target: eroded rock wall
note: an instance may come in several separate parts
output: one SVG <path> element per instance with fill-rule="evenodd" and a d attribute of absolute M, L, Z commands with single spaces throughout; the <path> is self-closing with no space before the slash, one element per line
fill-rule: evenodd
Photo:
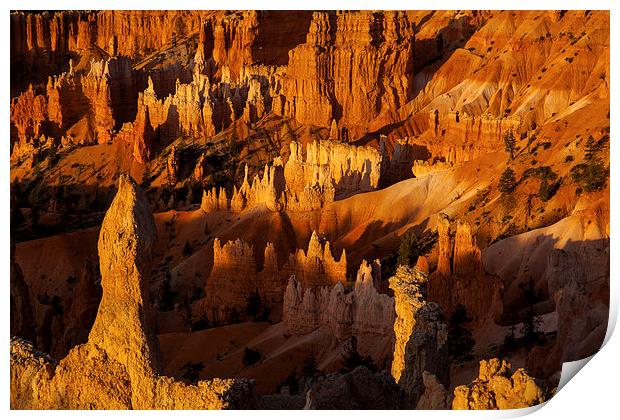
<path fill-rule="evenodd" d="M 305 43 L 290 50 L 284 93 L 286 97 L 285 114 L 303 123 L 329 127 L 333 119 L 337 119 L 339 125 L 348 129 L 353 137 L 372 119 L 391 108 L 398 108 L 411 99 L 413 86 L 414 28 L 405 13 L 388 11 L 370 12 L 314 12 Z M 389 74 L 403 74 L 401 78 L 392 78 Z"/>
<path fill-rule="evenodd" d="M 447 215 L 440 215 L 437 222 L 438 240 L 438 257 L 436 270 L 431 273 L 428 289 L 430 299 L 440 304 L 447 314 L 451 314 L 457 304 L 464 305 L 474 324 L 479 325 L 492 321 L 500 315 L 502 308 L 501 293 L 503 289 L 501 281 L 495 276 L 486 273 L 481 262 L 481 252 L 470 223 L 463 220 L 451 220 Z M 486 287 L 477 286 L 482 282 Z"/>

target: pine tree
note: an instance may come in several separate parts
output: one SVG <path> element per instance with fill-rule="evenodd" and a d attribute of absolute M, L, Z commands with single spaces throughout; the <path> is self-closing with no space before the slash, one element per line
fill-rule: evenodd
<path fill-rule="evenodd" d="M 523 296 L 528 305 L 526 309 L 526 318 L 523 322 L 521 332 L 523 336 L 523 340 L 526 345 L 534 344 L 539 338 L 541 334 L 540 327 L 542 323 L 541 317 L 535 313 L 534 306 L 538 302 L 539 298 L 538 294 L 537 294 L 532 280 L 528 283 L 519 285 L 519 288 L 522 290 Z"/>
<path fill-rule="evenodd" d="M 466 326 L 472 321 L 472 320 L 467 311 L 466 307 L 459 302 L 455 307 L 448 324 L 448 349 L 453 359 L 459 362 L 469 361 L 473 359 L 473 349 L 475 342 L 472 335 L 472 330 Z"/>
<path fill-rule="evenodd" d="M 398 265 L 408 265 L 412 266 L 415 265 L 419 256 L 418 251 L 418 239 L 416 235 L 413 231 L 408 231 L 402 238 L 398 254 Z"/>
<path fill-rule="evenodd" d="M 504 194 L 508 194 L 512 192 L 516 188 L 517 184 L 515 173 L 510 167 L 507 167 L 505 171 L 502 174 L 500 178 L 498 187 L 500 191 Z"/>
<path fill-rule="evenodd" d="M 512 130 L 510 130 L 506 132 L 504 136 L 505 150 L 510 154 L 510 158 L 513 159 L 514 157 L 514 153 L 516 149 L 516 140 Z"/>
<path fill-rule="evenodd" d="M 187 256 L 191 255 L 192 251 L 192 249 L 188 241 L 186 241 L 184 245 L 183 251 L 183 255 L 186 256 Z"/>
<path fill-rule="evenodd" d="M 347 373 L 352 371 L 359 366 L 363 366 L 373 372 L 377 372 L 377 367 L 370 355 L 365 357 L 360 354 L 357 349 L 357 338 L 353 335 L 345 345 L 342 353 L 343 360 L 343 364 L 341 369 L 341 373 Z"/>
<path fill-rule="evenodd" d="M 594 139 L 592 135 L 590 135 L 587 140 L 586 142 L 585 149 L 585 159 L 589 161 L 591 161 L 592 160 L 599 149 L 599 145 L 598 144 Z"/>
<path fill-rule="evenodd" d="M 313 352 L 311 355 L 304 360 L 301 370 L 302 377 L 307 378 L 314 378 L 315 374 L 320 373 L 320 371 L 317 366 L 316 358 L 315 357 Z"/>
<path fill-rule="evenodd" d="M 539 191 L 539 195 L 540 199 L 544 202 L 548 201 L 551 197 L 551 187 L 548 182 L 546 178 L 542 178 L 540 184 Z"/>

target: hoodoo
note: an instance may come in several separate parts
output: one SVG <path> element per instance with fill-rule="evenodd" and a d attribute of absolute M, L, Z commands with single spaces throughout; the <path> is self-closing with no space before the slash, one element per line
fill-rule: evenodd
<path fill-rule="evenodd" d="M 236 11 L 147 10 L 15 11 L 10 12 L 10 244 L 10 402 L 13 409 L 507 409 L 543 404 L 557 391 L 564 363 L 589 357 L 599 350 L 607 333 L 610 296 L 610 13 L 604 10 Z"/>

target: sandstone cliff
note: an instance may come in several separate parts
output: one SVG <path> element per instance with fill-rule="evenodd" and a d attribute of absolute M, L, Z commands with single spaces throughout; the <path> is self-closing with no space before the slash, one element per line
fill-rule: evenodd
<path fill-rule="evenodd" d="M 425 388 L 422 376 L 425 371 L 434 375 L 445 385 L 448 381 L 449 367 L 447 347 L 447 326 L 444 322 L 441 307 L 435 303 L 426 301 L 426 287 L 427 279 L 426 275 L 407 266 L 400 266 L 394 276 L 389 279 L 390 288 L 394 291 L 396 318 L 394 325 L 394 333 L 396 338 L 391 373 L 395 380 L 405 392 L 407 406 L 415 407 Z"/>
<path fill-rule="evenodd" d="M 414 29 L 406 14 L 401 12 L 314 12 L 305 43 L 290 50 L 284 89 L 286 99 L 285 114 L 301 122 L 329 128 L 333 118 L 337 120 L 340 127 L 346 128 L 354 138 L 366 127 L 369 120 L 394 107 L 398 108 L 410 100 L 413 86 L 413 47 Z M 394 79 L 388 75 L 397 73 L 405 76 Z"/>
<path fill-rule="evenodd" d="M 283 265 L 279 266 L 277 253 L 273 244 L 268 242 L 264 250 L 263 267 L 259 270 L 256 256 L 253 247 L 243 240 L 229 241 L 222 245 L 217 237 L 213 244 L 213 268 L 205 283 L 205 298 L 195 303 L 192 312 L 197 319 L 204 318 L 216 324 L 227 324 L 233 322 L 238 322 L 248 316 L 249 302 L 253 295 L 279 319 L 280 310 L 285 294 L 287 279 L 293 276 L 300 281 L 304 288 L 313 287 L 332 286 L 346 281 L 346 255 L 344 249 L 340 260 L 335 260 L 331 253 L 329 241 L 321 242 L 317 234 L 313 232 L 306 251 L 299 249 L 292 253 Z"/>
<path fill-rule="evenodd" d="M 375 287 L 374 282 L 380 278 L 380 265 L 377 261 L 370 265 L 364 260 L 359 268 L 353 290 L 347 293 L 341 281 L 332 287 L 327 286 L 304 289 L 294 276 L 290 278 L 284 295 L 283 320 L 286 324 L 289 331 L 296 334 L 306 334 L 324 326 L 328 327 L 332 335 L 341 341 L 353 336 L 357 337 L 359 345 L 364 348 L 369 346 L 370 342 L 377 342 L 381 336 L 391 346 L 394 319 L 393 298 L 380 293 Z"/>
<path fill-rule="evenodd" d="M 498 317 L 502 309 L 501 294 L 503 288 L 499 278 L 485 273 L 481 260 L 481 252 L 470 223 L 463 220 L 452 220 L 445 215 L 440 215 L 437 222 L 438 238 L 438 257 L 436 270 L 431 274 L 428 289 L 430 298 L 442 306 L 448 315 L 453 312 L 455 305 L 460 304 L 465 306 L 474 323 L 479 325 L 493 320 Z M 482 281 L 486 286 L 482 288 L 476 285 Z"/>
<path fill-rule="evenodd" d="M 334 194 L 340 196 L 358 192 L 370 191 L 378 188 L 381 171 L 382 156 L 374 149 L 369 147 L 355 147 L 342 142 L 326 141 L 315 141 L 306 145 L 306 155 L 304 160 L 301 146 L 295 142 L 290 142 L 290 156 L 284 168 L 284 174 L 288 187 L 294 191 L 300 191 L 309 185 L 314 185 L 330 187 L 329 182 L 333 182 Z"/>
<path fill-rule="evenodd" d="M 314 141 L 308 145 L 305 159 L 300 145 L 293 140 L 290 144 L 290 156 L 283 166 L 281 155 L 271 163 L 264 166 L 262 178 L 258 173 L 250 183 L 246 164 L 243 181 L 239 187 L 234 186 L 231 195 L 222 188 L 204 191 L 200 207 L 206 213 L 219 210 L 228 210 L 239 212 L 257 205 L 263 204 L 271 211 L 281 211 L 300 212 L 318 210 L 334 201 L 336 194 L 341 198 L 353 194 L 378 189 L 381 170 L 381 155 L 374 149 L 367 147 L 358 147 L 339 142 L 325 141 Z"/>
<path fill-rule="evenodd" d="M 123 176 L 119 182 L 119 190 L 106 216 L 100 233 L 99 246 L 103 293 L 101 304 L 87 344 L 77 346 L 57 364 L 36 352 L 32 347 L 18 340 L 11 341 L 11 407 L 16 408 L 37 408 L 92 409 L 129 408 L 144 409 L 253 407 L 256 403 L 251 382 L 243 380 L 211 380 L 189 385 L 158 375 L 158 354 L 157 343 L 148 323 L 150 307 L 145 303 L 149 266 L 157 233 L 151 212 L 142 193 L 131 178 Z"/>

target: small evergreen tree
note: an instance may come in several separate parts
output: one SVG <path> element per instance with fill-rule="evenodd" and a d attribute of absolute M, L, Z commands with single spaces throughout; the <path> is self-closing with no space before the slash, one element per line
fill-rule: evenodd
<path fill-rule="evenodd" d="M 343 364 L 341 369 L 341 373 L 347 373 L 352 371 L 359 366 L 363 366 L 373 372 L 377 372 L 377 367 L 370 355 L 365 357 L 360 354 L 357 349 L 357 338 L 353 335 L 345 345 L 342 354 L 343 360 Z"/>
<path fill-rule="evenodd" d="M 531 281 L 524 285 L 522 284 L 518 286 L 522 290 L 523 296 L 527 304 L 526 313 L 526 318 L 523 322 L 521 330 L 523 337 L 523 341 L 525 345 L 532 345 L 539 340 L 541 333 L 540 326 L 542 323 L 541 317 L 535 313 L 534 306 L 538 300 L 538 295 L 535 290 L 533 282 Z"/>
<path fill-rule="evenodd" d="M 507 167 L 505 171 L 502 174 L 500 178 L 498 187 L 500 192 L 504 194 L 508 194 L 512 192 L 516 188 L 517 184 L 515 173 L 510 167 Z"/>
<path fill-rule="evenodd" d="M 504 341 L 501 347 L 501 354 L 508 355 L 516 349 L 518 344 L 515 333 L 517 328 L 513 325 L 509 329 L 509 333 L 504 337 Z"/>
<path fill-rule="evenodd" d="M 464 362 L 473 359 L 473 348 L 475 344 L 472 334 L 472 330 L 467 326 L 472 320 L 467 311 L 466 307 L 459 302 L 455 307 L 448 324 L 448 347 L 451 357 L 458 362 Z"/>
<path fill-rule="evenodd" d="M 316 358 L 313 353 L 305 359 L 302 364 L 301 373 L 304 378 L 314 378 L 320 371 L 317 366 Z"/>
<path fill-rule="evenodd" d="M 171 276 L 168 267 L 164 278 L 160 284 L 159 291 L 158 296 L 159 294 L 160 309 L 163 311 L 169 311 L 173 309 L 177 295 L 177 292 L 173 291 L 171 285 Z"/>
<path fill-rule="evenodd" d="M 191 383 L 196 383 L 198 380 L 201 372 L 204 368 L 204 364 L 201 362 L 196 363 L 188 362 L 181 367 L 182 374 L 181 377 Z"/>
<path fill-rule="evenodd" d="M 416 235 L 413 231 L 408 231 L 403 237 L 400 244 L 398 255 L 398 265 L 408 265 L 412 266 L 415 265 L 419 256 L 418 251 L 418 239 Z"/>
<path fill-rule="evenodd" d="M 276 392 L 277 394 L 281 393 L 283 387 L 288 387 L 290 395 L 295 395 L 299 393 L 300 389 L 299 382 L 297 379 L 297 372 L 298 371 L 294 370 L 289 373 L 289 375 L 276 386 Z"/>
<path fill-rule="evenodd" d="M 538 194 L 540 199 L 544 202 L 548 201 L 552 196 L 551 191 L 551 186 L 547 180 L 546 178 L 543 178 L 540 183 L 539 192 Z"/>
<path fill-rule="evenodd" d="M 255 291 L 250 293 L 248 297 L 246 299 L 247 307 L 246 309 L 248 314 L 253 315 L 251 316 L 255 317 L 258 315 L 260 307 L 261 307 L 261 299 L 259 294 Z"/>
<path fill-rule="evenodd" d="M 253 349 L 249 347 L 245 347 L 244 350 L 243 358 L 243 362 L 245 366 L 249 366 L 255 364 L 260 361 L 262 357 L 261 353 L 257 350 Z"/>
<path fill-rule="evenodd" d="M 594 157 L 596 153 L 600 150 L 600 145 L 595 140 L 591 134 L 586 141 L 585 150 L 585 159 L 589 161 L 591 161 Z"/>
<path fill-rule="evenodd" d="M 188 256 L 192 254 L 192 249 L 188 241 L 186 241 L 183 248 L 183 252 L 182 250 L 184 256 Z"/>
<path fill-rule="evenodd" d="M 417 262 L 419 256 L 426 255 L 431 251 L 438 239 L 438 234 L 436 230 L 426 231 L 419 239 L 412 229 L 403 235 L 398 253 L 397 265 L 405 265 L 414 266 Z"/>
<path fill-rule="evenodd" d="M 584 190 L 588 192 L 600 191 L 605 188 L 609 174 L 608 170 L 600 160 L 593 159 L 593 160 L 587 163 L 581 163 L 573 167 L 570 172 L 573 180 L 576 183 Z"/>
<path fill-rule="evenodd" d="M 516 149 L 516 140 L 512 130 L 510 130 L 505 133 L 504 138 L 505 149 L 510 155 L 510 159 L 514 159 L 514 153 Z"/>

